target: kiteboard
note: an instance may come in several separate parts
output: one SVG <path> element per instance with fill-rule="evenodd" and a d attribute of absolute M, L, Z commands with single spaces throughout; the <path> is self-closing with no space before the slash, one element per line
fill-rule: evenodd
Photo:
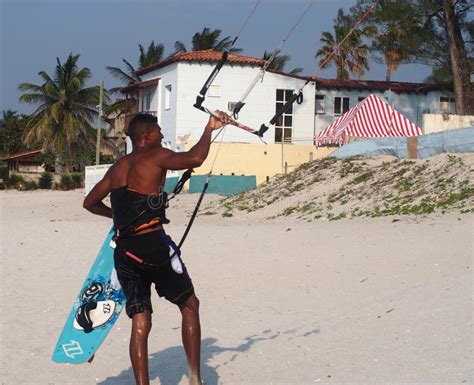
<path fill-rule="evenodd" d="M 114 325 L 125 303 L 125 295 L 120 285 L 114 268 L 113 230 L 111 229 L 102 246 L 76 299 L 62 331 L 52 356 L 53 361 L 59 363 L 70 363 L 79 364 L 89 361 L 93 356 Z"/>

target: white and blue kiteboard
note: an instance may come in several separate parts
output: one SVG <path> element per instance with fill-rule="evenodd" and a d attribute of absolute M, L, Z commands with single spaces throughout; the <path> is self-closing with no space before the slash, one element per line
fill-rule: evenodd
<path fill-rule="evenodd" d="M 113 230 L 111 230 L 105 240 L 75 301 L 53 353 L 52 360 L 59 363 L 71 363 L 78 364 L 86 362 L 91 359 L 113 326 L 125 304 L 125 295 L 118 281 L 114 266 L 114 250 L 111 245 Z"/>

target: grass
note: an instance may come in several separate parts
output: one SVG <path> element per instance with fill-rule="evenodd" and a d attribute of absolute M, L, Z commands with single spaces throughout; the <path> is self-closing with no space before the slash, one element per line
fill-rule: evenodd
<path fill-rule="evenodd" d="M 465 165 L 462 158 L 450 155 L 445 162 L 440 163 L 427 161 L 397 160 L 382 163 L 377 166 L 370 166 L 359 158 L 348 158 L 341 160 L 330 158 L 309 162 L 297 168 L 294 172 L 276 177 L 258 189 L 234 197 L 221 202 L 219 212 L 226 217 L 231 217 L 236 210 L 243 212 L 252 212 L 268 206 L 280 201 L 283 206 L 278 216 L 288 216 L 298 214 L 296 218 L 303 220 L 315 220 L 325 217 L 332 221 L 348 217 L 375 217 L 393 215 L 425 215 L 438 211 L 456 210 L 462 213 L 473 212 L 474 187 L 469 177 L 469 165 Z M 299 199 L 303 197 L 307 202 L 288 204 L 297 192 Z M 338 188 L 330 188 L 329 181 L 338 180 Z M 212 215 L 216 213 L 214 208 L 209 207 L 205 215 Z M 312 186 L 316 183 L 320 184 L 316 188 Z"/>
<path fill-rule="evenodd" d="M 365 172 L 356 177 L 353 181 L 354 184 L 359 184 L 367 181 L 373 178 L 373 171 L 368 171 L 366 172 Z"/>

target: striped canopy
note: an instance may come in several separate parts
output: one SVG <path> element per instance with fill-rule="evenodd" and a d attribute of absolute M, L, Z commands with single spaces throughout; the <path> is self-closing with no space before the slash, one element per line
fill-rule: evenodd
<path fill-rule="evenodd" d="M 397 111 L 382 99 L 375 95 L 371 94 L 333 122 L 316 136 L 316 145 L 339 144 L 346 143 L 349 137 L 373 138 L 386 137 L 409 137 L 422 135 L 422 129 L 406 117 Z"/>

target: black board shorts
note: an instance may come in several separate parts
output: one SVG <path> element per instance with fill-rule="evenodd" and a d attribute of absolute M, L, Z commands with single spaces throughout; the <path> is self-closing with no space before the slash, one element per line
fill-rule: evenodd
<path fill-rule="evenodd" d="M 158 295 L 181 307 L 194 292 L 193 285 L 186 268 L 180 257 L 180 253 L 176 245 L 163 230 L 157 230 L 145 234 L 141 234 L 118 240 L 114 253 L 115 267 L 119 281 L 125 293 L 126 299 L 126 313 L 131 318 L 136 314 L 147 310 L 153 312 L 151 301 L 151 286 L 153 282 Z M 182 273 L 178 273 L 172 268 L 170 256 L 176 251 L 182 268 Z"/>

